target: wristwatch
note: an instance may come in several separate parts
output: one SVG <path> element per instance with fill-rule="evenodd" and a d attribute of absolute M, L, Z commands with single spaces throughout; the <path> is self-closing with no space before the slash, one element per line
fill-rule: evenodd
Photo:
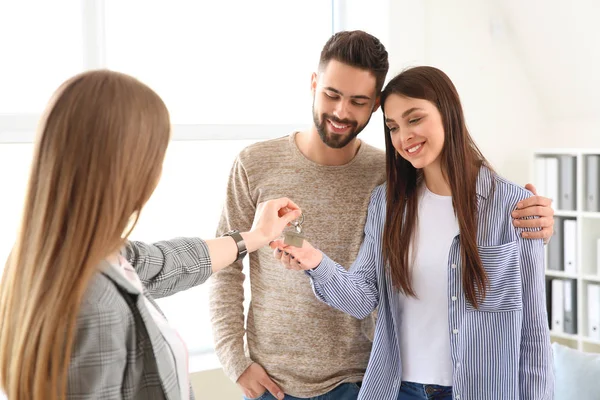
<path fill-rule="evenodd" d="M 237 261 L 241 260 L 246 256 L 248 252 L 244 240 L 239 231 L 240 230 L 232 230 L 222 235 L 224 238 L 224 236 L 228 236 L 232 237 L 235 241 L 238 249 L 238 252 L 237 257 L 235 261 Z"/>

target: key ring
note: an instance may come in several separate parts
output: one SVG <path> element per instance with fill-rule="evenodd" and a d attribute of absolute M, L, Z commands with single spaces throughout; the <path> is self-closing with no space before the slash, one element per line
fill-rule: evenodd
<path fill-rule="evenodd" d="M 290 222 L 290 225 L 294 227 L 293 230 L 289 230 L 284 233 L 284 244 L 289 245 L 296 247 L 302 247 L 304 239 L 302 235 L 302 224 L 304 221 L 304 214 L 301 214 L 298 219 Z"/>
<path fill-rule="evenodd" d="M 302 225 L 304 221 L 304 213 L 302 213 L 299 218 L 293 221 L 292 220 L 292 225 L 295 226 Z"/>
<path fill-rule="evenodd" d="M 301 227 L 304 221 L 304 213 L 302 213 L 298 219 L 294 221 L 292 221 L 292 224 L 299 233 L 301 231 Z"/>

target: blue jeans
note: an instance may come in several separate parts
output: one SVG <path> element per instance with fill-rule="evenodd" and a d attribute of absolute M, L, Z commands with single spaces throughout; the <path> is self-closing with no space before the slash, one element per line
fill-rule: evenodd
<path fill-rule="evenodd" d="M 398 400 L 452 400 L 452 387 L 433 385 L 429 385 L 402 381 Z"/>
<path fill-rule="evenodd" d="M 358 397 L 359 389 L 359 385 L 355 383 L 344 383 L 329 392 L 319 396 L 308 398 L 300 398 L 288 395 L 285 395 L 284 400 L 356 400 Z M 267 391 L 261 396 L 255 399 L 249 399 L 244 397 L 245 400 L 277 400 L 274 396 Z"/>

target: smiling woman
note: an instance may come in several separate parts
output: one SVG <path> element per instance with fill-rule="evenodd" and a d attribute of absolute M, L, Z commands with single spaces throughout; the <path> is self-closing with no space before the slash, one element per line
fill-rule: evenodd
<path fill-rule="evenodd" d="M 421 168 L 434 162 L 440 163 L 437 157 L 441 152 L 444 145 L 444 132 L 441 117 L 434 104 L 426 100 L 410 98 L 392 93 L 387 99 L 387 112 L 385 117 L 386 125 L 389 130 L 392 144 L 399 154 L 411 162 L 415 168 Z"/>

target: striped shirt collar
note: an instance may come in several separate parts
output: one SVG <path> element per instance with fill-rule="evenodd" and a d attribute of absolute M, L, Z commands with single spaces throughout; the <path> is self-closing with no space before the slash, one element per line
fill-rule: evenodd
<path fill-rule="evenodd" d="M 476 194 L 484 199 L 487 199 L 489 196 L 493 186 L 494 174 L 489 168 L 481 165 L 476 184 Z"/>

